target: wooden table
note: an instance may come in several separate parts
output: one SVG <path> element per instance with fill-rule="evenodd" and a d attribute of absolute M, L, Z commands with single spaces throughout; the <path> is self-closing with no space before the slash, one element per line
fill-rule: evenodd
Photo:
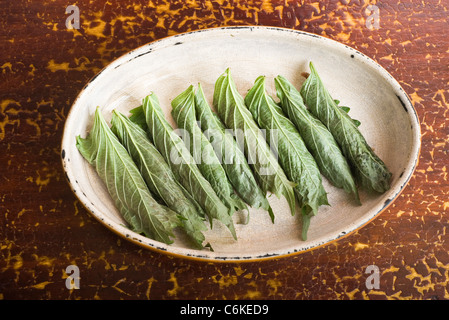
<path fill-rule="evenodd" d="M 68 29 L 65 22 L 75 11 L 66 11 L 68 1 L 30 1 L 0 1 L 0 78 L 0 182 L 0 299 L 314 299 L 449 299 L 449 237 L 448 233 L 449 189 L 448 181 L 449 121 L 449 42 L 448 3 L 443 1 L 379 1 L 368 8 L 368 1 L 189 1 L 184 4 L 180 1 L 75 1 L 81 17 L 79 29 Z M 259 262 L 214 264 L 171 257 L 147 250 L 123 240 L 92 218 L 72 193 L 61 166 L 60 145 L 65 119 L 75 98 L 86 82 L 110 62 L 126 52 L 151 41 L 186 31 L 229 25 L 262 25 L 287 27 L 319 34 L 351 46 L 374 59 L 397 79 L 410 97 L 420 117 L 422 136 L 421 158 L 415 174 L 401 196 L 376 219 L 358 231 L 334 243 L 299 255 Z M 79 289 L 68 289 L 66 267 L 77 265 L 81 277 Z M 367 287 L 367 267 L 377 265 L 379 272 L 379 287 Z"/>

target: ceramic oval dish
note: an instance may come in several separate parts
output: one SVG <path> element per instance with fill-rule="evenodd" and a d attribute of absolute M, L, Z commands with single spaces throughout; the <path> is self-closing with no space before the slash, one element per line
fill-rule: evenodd
<path fill-rule="evenodd" d="M 279 257 L 301 252 L 318 247 L 340 238 L 363 226 L 377 216 L 396 199 L 411 177 L 418 162 L 420 146 L 420 129 L 418 117 L 407 95 L 395 79 L 377 63 L 354 49 L 332 40 L 312 34 L 288 29 L 268 27 L 222 27 L 191 32 L 173 36 L 144 45 L 115 60 L 87 83 L 73 104 L 66 121 L 62 142 L 62 162 L 68 180 L 74 193 L 95 218 L 114 232 L 132 242 L 147 248 L 173 255 L 209 261 L 250 261 Z M 195 250 L 186 245 L 185 239 L 180 234 L 171 245 L 163 244 L 129 230 L 95 171 L 80 154 L 76 147 L 76 136 L 86 137 L 92 126 L 96 107 L 100 106 L 105 119 L 109 121 L 114 108 L 128 116 L 130 110 L 140 105 L 143 98 L 151 92 L 157 93 L 168 122 L 175 125 L 171 115 L 171 100 L 188 87 L 200 83 L 211 106 L 215 81 L 229 67 L 240 93 L 244 96 L 259 75 L 267 76 L 268 92 L 275 98 L 274 77 L 281 75 L 288 79 L 299 89 L 304 79 L 301 74 L 309 71 L 308 64 L 312 61 L 331 95 L 342 104 L 351 108 L 350 115 L 361 122 L 360 130 L 370 144 L 392 173 L 391 189 L 383 194 L 371 196 L 359 190 L 363 206 L 356 206 L 345 192 L 332 186 L 323 177 L 323 181 L 331 206 L 321 206 L 317 216 L 312 218 L 306 242 L 301 239 L 300 214 L 291 217 L 285 198 L 268 197 L 276 217 L 274 225 L 265 211 L 251 209 L 249 224 L 238 223 L 239 215 L 235 215 L 238 240 L 234 240 L 226 228 L 215 222 L 213 229 L 206 232 L 206 241 L 210 242 L 214 250 Z"/>

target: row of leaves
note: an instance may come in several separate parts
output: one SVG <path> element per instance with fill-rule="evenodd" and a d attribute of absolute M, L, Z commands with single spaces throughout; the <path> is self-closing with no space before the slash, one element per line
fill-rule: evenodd
<path fill-rule="evenodd" d="M 93 128 L 86 139 L 77 136 L 77 147 L 85 159 L 94 167 L 106 186 L 117 207 L 132 230 L 167 244 L 173 243 L 175 227 L 183 229 L 196 249 L 206 247 L 204 233 L 207 229 L 204 222 L 218 220 L 228 228 L 233 237 L 237 237 L 232 217 L 234 213 L 251 207 L 267 210 L 274 224 L 275 215 L 267 199 L 267 193 L 286 198 L 293 216 L 299 207 L 303 219 L 302 236 L 306 240 L 311 217 L 316 215 L 321 205 L 328 205 L 327 194 L 323 186 L 321 173 L 335 186 L 353 195 L 355 203 L 360 204 L 357 186 L 381 193 L 388 190 L 391 174 L 383 162 L 371 149 L 358 129 L 359 122 L 350 118 L 347 107 L 340 107 L 325 88 L 312 63 L 309 64 L 311 72 L 299 91 L 282 75 L 275 78 L 276 93 L 280 101 L 276 103 L 266 90 L 265 77 L 259 77 L 244 99 L 239 93 L 228 69 L 216 80 L 213 103 L 216 114 L 209 105 L 200 84 L 196 91 L 192 85 L 172 101 L 172 115 L 178 127 L 190 135 L 188 145 L 165 118 L 156 94 L 151 92 L 143 101 L 142 105 L 132 110 L 129 118 L 114 110 L 110 128 L 97 107 Z M 229 129 L 243 131 L 243 143 L 239 144 Z"/>

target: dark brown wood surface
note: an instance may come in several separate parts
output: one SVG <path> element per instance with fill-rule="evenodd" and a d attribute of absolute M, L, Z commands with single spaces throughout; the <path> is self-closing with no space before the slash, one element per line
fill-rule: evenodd
<path fill-rule="evenodd" d="M 449 237 L 448 232 L 449 194 L 448 175 L 449 129 L 449 26 L 447 1 L 255 1 L 86 1 L 76 1 L 80 14 L 80 29 L 68 29 L 66 25 L 68 1 L 30 1 L 0 1 L 0 299 L 449 299 Z M 357 49 L 375 60 L 396 78 L 410 97 L 419 115 L 422 133 L 422 147 L 419 165 L 411 181 L 397 200 L 375 220 L 356 232 L 334 243 L 299 255 L 259 262 L 214 264 L 171 257 L 136 246 L 119 237 L 92 218 L 72 193 L 64 175 L 60 159 L 60 145 L 65 119 L 75 98 L 86 82 L 110 62 L 126 52 L 151 41 L 182 32 L 225 25 L 258 25 L 279 26 L 307 31 L 334 39 Z M 66 268 L 75 264 L 80 270 L 80 289 L 66 289 Z M 365 271 L 370 264 L 379 267 L 379 288 L 369 288 Z M 367 19 L 373 15 L 371 4 L 378 8 L 378 24 L 370 28 Z"/>

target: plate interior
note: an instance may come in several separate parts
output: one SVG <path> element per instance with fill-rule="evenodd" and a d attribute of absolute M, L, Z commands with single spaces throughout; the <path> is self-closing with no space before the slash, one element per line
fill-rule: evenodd
<path fill-rule="evenodd" d="M 86 85 L 73 105 L 66 123 L 62 147 L 64 156 L 63 164 L 74 192 L 95 217 L 119 234 L 137 243 L 187 257 L 230 260 L 251 259 L 278 256 L 306 250 L 327 243 L 353 231 L 365 224 L 382 211 L 400 192 L 413 172 L 419 152 L 419 127 L 415 112 L 408 98 L 399 85 L 385 70 L 368 58 L 353 49 L 331 40 L 306 33 L 285 29 L 253 27 L 211 29 L 174 36 L 141 47 L 117 59 Z M 124 222 L 93 168 L 84 160 L 75 146 L 75 136 L 85 137 L 91 128 L 96 107 L 100 106 L 106 120 L 110 120 L 112 110 L 116 109 L 126 114 L 133 108 L 139 106 L 143 98 L 152 91 L 158 96 L 167 119 L 176 128 L 171 116 L 171 100 L 191 85 L 201 84 L 211 106 L 215 80 L 229 67 L 240 93 L 244 96 L 259 75 L 266 75 L 269 93 L 275 98 L 274 77 L 282 75 L 291 81 L 299 89 L 305 79 L 301 74 L 309 71 L 308 65 L 311 60 L 334 99 L 351 108 L 350 115 L 361 122 L 360 129 L 369 143 L 393 173 L 391 189 L 382 195 L 369 195 L 360 190 L 363 206 L 357 206 L 343 190 L 332 187 L 323 176 L 324 187 L 328 193 L 330 205 L 320 207 L 318 215 L 312 219 L 307 242 L 300 239 L 301 224 L 300 215 L 291 216 L 285 199 L 268 196 L 276 216 L 274 225 L 265 211 L 251 209 L 249 224 L 241 224 L 244 214 L 237 213 L 234 217 L 238 238 L 235 242 L 226 229 L 216 222 L 212 230 L 206 233 L 207 241 L 212 244 L 215 252 L 192 250 L 180 233 L 174 244 L 168 246 L 134 233 L 123 226 Z"/>

